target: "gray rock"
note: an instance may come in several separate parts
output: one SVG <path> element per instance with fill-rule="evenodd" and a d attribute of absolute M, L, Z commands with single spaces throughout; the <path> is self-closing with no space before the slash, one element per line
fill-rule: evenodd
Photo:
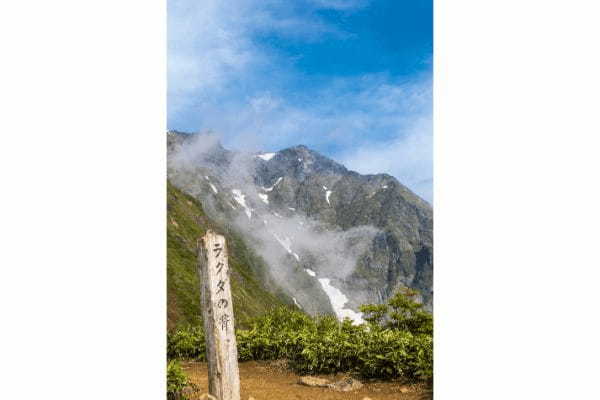
<path fill-rule="evenodd" d="M 329 387 L 337 391 L 346 392 L 357 390 L 365 386 L 361 382 L 353 378 L 347 378 L 331 384 L 330 383 Z"/>
<path fill-rule="evenodd" d="M 326 379 L 315 377 L 308 376 L 304 376 L 299 379 L 298 383 L 302 385 L 313 387 L 328 387 L 330 386 L 330 382 Z"/>

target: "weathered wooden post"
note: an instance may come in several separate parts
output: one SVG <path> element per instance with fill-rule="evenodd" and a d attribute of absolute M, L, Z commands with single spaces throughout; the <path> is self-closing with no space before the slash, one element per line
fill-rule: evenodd
<path fill-rule="evenodd" d="M 198 271 L 200 279 L 202 312 L 206 341 L 209 381 L 209 393 L 220 400 L 240 400 L 240 389 L 237 346 L 234 325 L 233 308 L 230 284 L 230 276 L 225 238 L 209 230 L 204 237 L 198 240 Z"/>

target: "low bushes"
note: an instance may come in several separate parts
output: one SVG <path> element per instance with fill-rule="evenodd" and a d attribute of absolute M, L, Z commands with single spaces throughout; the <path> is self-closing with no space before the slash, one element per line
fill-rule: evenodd
<path fill-rule="evenodd" d="M 183 389 L 190 384 L 189 383 L 188 380 L 183 371 L 178 361 L 176 360 L 170 360 L 167 365 L 167 400 L 185 400 L 185 396 L 183 394 Z"/>
<path fill-rule="evenodd" d="M 168 334 L 167 339 L 167 359 L 196 359 L 203 360 L 205 359 L 206 347 L 203 328 L 200 326 L 186 326 Z"/>
<path fill-rule="evenodd" d="M 421 305 L 413 300 L 416 292 L 406 290 L 395 295 L 387 305 L 365 305 L 360 308 L 368 323 L 356 326 L 348 320 L 341 322 L 330 316 L 311 317 L 300 311 L 281 308 L 270 312 L 253 320 L 249 329 L 236 331 L 239 361 L 288 359 L 290 367 L 298 373 L 306 374 L 352 372 L 367 378 L 388 379 L 402 377 L 409 379 L 428 379 L 432 377 L 433 361 L 433 340 L 432 335 L 433 323 L 431 315 L 423 310 Z M 202 327 L 186 327 L 168 335 L 168 358 L 205 360 L 205 345 Z"/>

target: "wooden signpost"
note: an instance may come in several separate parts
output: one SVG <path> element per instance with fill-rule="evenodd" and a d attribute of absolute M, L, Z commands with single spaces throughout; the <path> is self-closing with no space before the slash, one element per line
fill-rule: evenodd
<path fill-rule="evenodd" d="M 209 393 L 219 400 L 240 400 L 240 389 L 237 347 L 234 326 L 233 308 L 230 284 L 230 277 L 225 238 L 209 230 L 204 237 L 198 240 L 198 270 L 201 288 L 201 302 L 206 342 L 209 380 Z"/>

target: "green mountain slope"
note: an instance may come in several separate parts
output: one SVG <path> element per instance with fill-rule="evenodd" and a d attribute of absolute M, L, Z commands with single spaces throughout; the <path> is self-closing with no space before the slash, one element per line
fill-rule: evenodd
<path fill-rule="evenodd" d="M 268 275 L 264 261 L 245 245 L 241 239 L 227 227 L 218 226 L 206 216 L 200 203 L 192 197 L 183 193 L 168 181 L 167 200 L 167 326 L 169 330 L 181 324 L 200 324 L 200 293 L 196 267 L 196 241 L 209 229 L 225 235 L 228 246 L 234 311 L 237 325 L 243 327 L 249 318 L 262 314 L 270 309 L 284 305 L 293 306 L 292 300 L 284 295 Z"/>

